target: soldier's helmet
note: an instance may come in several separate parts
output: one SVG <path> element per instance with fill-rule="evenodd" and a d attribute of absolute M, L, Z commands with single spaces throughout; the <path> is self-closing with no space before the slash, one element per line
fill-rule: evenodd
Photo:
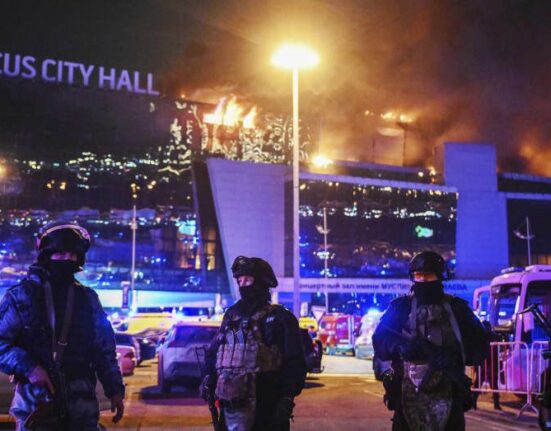
<path fill-rule="evenodd" d="M 85 259 L 85 255 L 90 246 L 90 236 L 87 230 L 76 223 L 59 221 L 46 224 L 39 232 L 37 236 L 36 247 L 38 251 L 38 262 L 44 264 L 49 260 L 52 254 L 65 251 L 77 253 L 77 262 L 80 267 L 84 266 Z"/>
<path fill-rule="evenodd" d="M 440 280 L 446 280 L 448 277 L 448 273 L 446 263 L 442 256 L 435 252 L 431 251 L 424 251 L 415 255 L 411 260 L 409 264 L 408 271 L 410 277 L 413 281 L 413 275 L 415 272 L 434 273 L 437 275 Z"/>
<path fill-rule="evenodd" d="M 257 284 L 270 288 L 274 288 L 277 287 L 278 283 L 277 279 L 271 266 L 268 262 L 261 258 L 255 257 L 237 256 L 234 261 L 231 268 L 234 279 L 242 275 L 246 275 L 254 277 Z"/>

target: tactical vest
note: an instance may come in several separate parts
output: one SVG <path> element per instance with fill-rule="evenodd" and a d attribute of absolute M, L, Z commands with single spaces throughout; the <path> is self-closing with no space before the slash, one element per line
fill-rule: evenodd
<path fill-rule="evenodd" d="M 267 346 L 263 340 L 261 326 L 272 309 L 272 306 L 268 304 L 249 318 L 243 318 L 237 314 L 230 316 L 229 321 L 224 330 L 224 340 L 217 350 L 216 367 L 218 377 L 216 395 L 219 399 L 234 403 L 255 397 L 255 390 L 256 374 L 265 372 L 276 371 L 280 369 L 282 361 L 280 349 L 277 345 Z"/>
<path fill-rule="evenodd" d="M 404 361 L 404 378 L 402 384 L 402 413 L 411 431 L 423 431 L 427 430 L 444 431 L 450 417 L 452 404 L 453 393 L 452 382 L 445 379 L 442 370 L 437 370 L 428 375 L 430 358 L 424 358 L 419 361 L 410 362 Z M 409 333 L 415 336 L 422 336 L 436 346 L 448 346 L 456 348 L 459 343 L 464 364 L 464 355 L 461 336 L 457 322 L 450 305 L 449 297 L 445 296 L 442 302 L 438 304 L 428 304 L 418 305 L 416 298 L 412 299 L 411 311 L 409 317 Z"/>
<path fill-rule="evenodd" d="M 455 349 L 459 343 L 462 356 L 464 355 L 461 336 L 457 322 L 450 305 L 448 297 L 445 296 L 443 302 L 438 304 L 428 304 L 418 305 L 416 298 L 412 298 L 412 305 L 409 317 L 409 333 L 415 336 L 425 337 L 429 342 L 436 346 L 447 346 Z M 415 386 L 418 388 L 428 370 L 430 358 L 423 358 L 422 360 L 411 362 L 404 362 L 404 375 L 408 377 Z M 440 372 L 436 372 L 434 377 L 428 381 L 437 382 Z"/>

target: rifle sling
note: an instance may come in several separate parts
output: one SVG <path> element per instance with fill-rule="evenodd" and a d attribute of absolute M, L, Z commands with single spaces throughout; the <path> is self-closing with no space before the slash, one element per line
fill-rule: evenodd
<path fill-rule="evenodd" d="M 62 363 L 64 351 L 67 345 L 68 334 L 72 320 L 74 305 L 74 286 L 72 282 L 68 287 L 67 301 L 66 303 L 64 319 L 60 335 L 56 343 L 55 338 L 55 311 L 52 290 L 50 283 L 47 280 L 44 284 L 48 317 L 49 322 L 52 329 L 52 346 L 53 358 L 56 369 L 59 371 Z"/>

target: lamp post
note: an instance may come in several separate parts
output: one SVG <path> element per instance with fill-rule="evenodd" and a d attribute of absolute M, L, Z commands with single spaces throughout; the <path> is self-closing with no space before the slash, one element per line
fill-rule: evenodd
<path fill-rule="evenodd" d="M 330 230 L 327 225 L 327 205 L 330 203 L 324 200 L 323 205 L 323 226 L 316 226 L 319 233 L 323 234 L 324 238 L 324 284 L 325 306 L 327 315 L 330 311 L 329 306 L 329 301 L 328 294 L 329 296 L 328 277 L 328 259 L 329 255 L 328 252 L 327 235 L 329 234 Z M 313 165 L 317 167 L 323 169 L 327 168 L 334 163 L 332 160 L 321 154 L 317 154 L 312 161 Z"/>
<path fill-rule="evenodd" d="M 329 309 L 328 290 L 328 286 L 327 282 L 328 276 L 328 253 L 327 236 L 331 230 L 327 226 L 327 208 L 324 204 L 323 209 L 323 226 L 316 226 L 319 232 L 323 234 L 324 238 L 324 284 L 325 306 L 327 315 L 330 311 Z"/>
<path fill-rule="evenodd" d="M 299 99 L 299 69 L 310 68 L 318 64 L 319 58 L 315 52 L 302 45 L 290 44 L 285 44 L 276 51 L 271 60 L 273 64 L 279 67 L 292 70 L 292 89 L 293 123 L 293 167 L 292 171 L 293 183 L 293 204 L 292 208 L 293 214 L 293 311 L 296 317 L 300 317 L 300 283 L 299 214 Z"/>
<path fill-rule="evenodd" d="M 131 269 L 130 274 L 131 278 L 130 283 L 131 301 L 130 308 L 133 312 L 137 310 L 137 300 L 135 288 L 135 272 L 136 250 L 136 232 L 138 228 L 136 213 L 136 207 L 137 191 L 140 187 L 133 183 L 131 185 L 133 205 L 132 212 L 132 218 L 130 224 L 132 235 L 131 262 Z"/>
<path fill-rule="evenodd" d="M 520 226 L 512 232 L 519 238 L 527 241 L 527 248 L 528 266 L 532 265 L 531 264 L 531 241 L 535 236 L 531 233 L 530 222 L 528 216 L 525 218 L 526 230 L 526 235 L 524 235 L 520 230 Z"/>

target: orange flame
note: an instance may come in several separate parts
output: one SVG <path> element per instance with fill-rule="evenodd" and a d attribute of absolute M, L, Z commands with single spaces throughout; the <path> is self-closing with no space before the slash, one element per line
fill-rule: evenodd
<path fill-rule="evenodd" d="M 214 113 L 210 113 L 204 114 L 203 120 L 207 123 L 214 124 L 222 124 L 223 119 L 223 115 L 224 105 L 226 100 L 225 96 L 219 100 L 219 101 L 216 108 Z"/>
<path fill-rule="evenodd" d="M 243 110 L 236 102 L 236 98 L 232 96 L 232 98 L 228 103 L 226 107 L 223 119 L 223 125 L 228 126 L 234 126 L 239 122 L 240 115 Z"/>
<path fill-rule="evenodd" d="M 255 105 L 243 119 L 243 127 L 246 128 L 254 128 L 254 121 L 256 116 L 257 110 L 256 112 L 256 107 Z"/>
<path fill-rule="evenodd" d="M 213 113 L 204 114 L 203 119 L 205 123 L 235 127 L 241 120 L 241 115 L 244 109 L 236 102 L 236 98 L 234 95 L 228 102 L 226 97 L 222 97 L 219 101 L 215 110 Z M 243 128 L 254 128 L 254 121 L 256 114 L 256 107 L 253 107 L 246 116 L 242 120 Z"/>

